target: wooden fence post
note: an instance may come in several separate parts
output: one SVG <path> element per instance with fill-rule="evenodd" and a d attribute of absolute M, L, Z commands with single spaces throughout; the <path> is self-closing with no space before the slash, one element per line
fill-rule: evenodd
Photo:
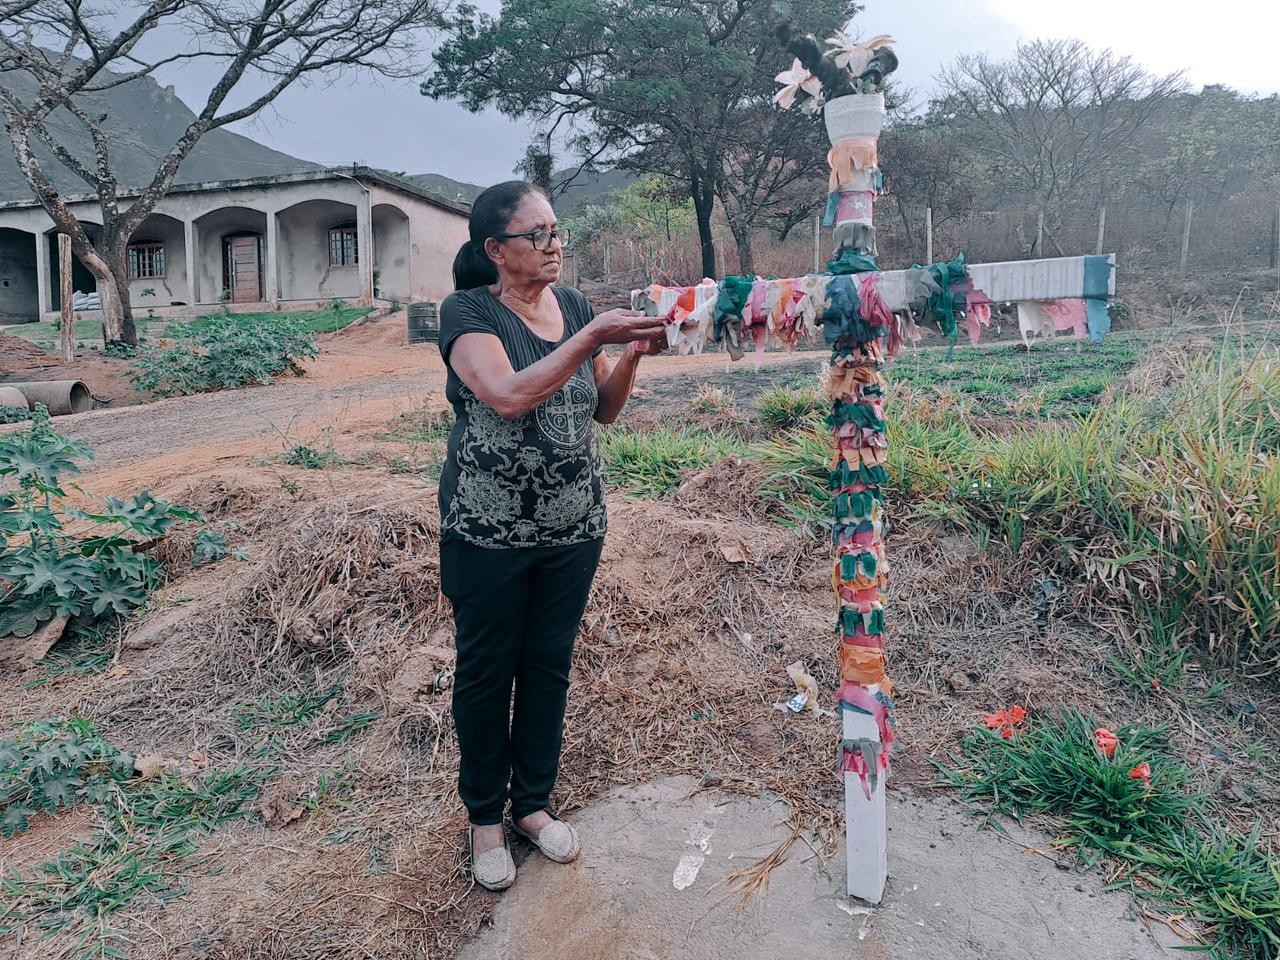
<path fill-rule="evenodd" d="M 1189 198 L 1187 203 L 1185 220 L 1179 265 L 1181 274 L 1185 275 L 1189 251 L 1189 243 L 1191 230 L 1193 210 L 1193 203 Z"/>
<path fill-rule="evenodd" d="M 74 327 L 71 237 L 65 233 L 58 233 L 60 293 L 60 312 L 61 320 L 60 343 L 60 353 L 64 362 L 71 362 L 74 358 Z"/>
<path fill-rule="evenodd" d="M 932 211 L 931 207 L 927 207 L 925 212 L 926 216 L 926 251 L 925 266 L 933 264 L 933 228 Z"/>
<path fill-rule="evenodd" d="M 813 251 L 813 271 L 816 275 L 821 269 L 821 256 L 820 252 L 821 244 L 821 216 L 815 215 L 814 222 Z"/>

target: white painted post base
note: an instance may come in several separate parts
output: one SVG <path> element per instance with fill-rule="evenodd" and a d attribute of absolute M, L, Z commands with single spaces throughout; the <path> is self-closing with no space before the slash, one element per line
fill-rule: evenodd
<path fill-rule="evenodd" d="M 887 878 L 887 833 L 885 788 L 886 776 L 881 775 L 868 801 L 857 773 L 844 773 L 847 870 L 847 894 L 869 903 L 878 904 L 882 899 Z M 879 733 L 874 717 L 847 709 L 842 716 L 843 739 L 859 740 L 868 739 L 879 742 Z"/>

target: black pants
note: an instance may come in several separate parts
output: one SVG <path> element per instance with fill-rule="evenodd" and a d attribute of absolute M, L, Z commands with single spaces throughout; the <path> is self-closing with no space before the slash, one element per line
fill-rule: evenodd
<path fill-rule="evenodd" d="M 509 797 L 514 819 L 545 809 L 557 777 L 572 651 L 602 549 L 602 539 L 564 547 L 492 549 L 472 545 L 454 536 L 441 541 L 441 586 L 453 607 L 457 653 L 452 708 L 460 751 L 459 793 L 474 825 L 500 824 Z"/>

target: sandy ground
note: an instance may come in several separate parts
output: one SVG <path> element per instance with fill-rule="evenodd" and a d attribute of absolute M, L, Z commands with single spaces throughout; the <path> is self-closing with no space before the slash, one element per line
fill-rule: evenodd
<path fill-rule="evenodd" d="M 402 314 L 394 314 L 371 323 L 356 325 L 321 339 L 321 354 L 309 364 L 306 378 L 283 380 L 273 385 L 163 400 L 127 407 L 109 408 L 56 419 L 58 431 L 90 445 L 95 460 L 84 465 L 88 489 L 116 492 L 163 482 L 255 458 L 278 456 L 297 442 L 322 447 L 327 440 L 364 434 L 403 411 L 426 405 L 444 406 L 445 370 L 435 344 L 408 345 Z M 690 357 L 666 356 L 646 359 L 641 367 L 637 408 L 643 407 L 652 384 L 697 372 L 700 380 L 721 378 L 730 383 L 748 363 L 731 367 L 726 354 L 711 353 Z M 818 366 L 818 354 L 801 353 L 792 355 L 770 354 L 766 360 L 770 369 L 801 371 Z"/>
<path fill-rule="evenodd" d="M 671 779 L 622 789 L 589 805 L 574 816 L 586 842 L 583 860 L 566 868 L 529 855 L 516 888 L 498 899 L 495 923 L 464 951 L 463 960 L 821 960 L 1014 960 L 1053 957 L 1063 960 L 1149 960 L 1167 955 L 1135 915 L 1131 897 L 1101 892 L 1099 878 L 1057 868 L 1046 839 L 1010 830 L 1017 843 L 982 831 L 945 798 L 917 798 L 898 787 L 891 791 L 890 884 L 885 903 L 872 911 L 842 896 L 844 866 L 839 857 L 823 864 L 801 843 L 771 876 L 768 891 L 738 910 L 725 878 L 770 852 L 784 836 L 785 809 L 778 801 L 696 790 L 694 780 Z M 376 431 L 399 411 L 426 404 L 443 406 L 444 370 L 434 345 L 406 346 L 403 323 L 392 317 L 327 337 L 306 378 L 266 387 L 176 399 L 58 419 L 59 431 L 91 444 L 97 455 L 82 484 L 90 493 L 123 495 L 147 487 L 161 491 L 203 474 L 243 468 L 256 459 L 277 456 L 289 443 L 352 439 Z M 690 376 L 730 388 L 750 362 L 731 368 L 724 354 L 646 360 L 636 407 L 664 410 L 670 396 L 692 390 Z M 767 358 L 780 380 L 815 369 L 820 358 L 812 353 Z"/>
<path fill-rule="evenodd" d="M 1179 943 L 1162 925 L 1149 932 L 1128 895 L 1103 891 L 1100 877 L 1053 869 L 1045 858 L 1048 841 L 1011 825 L 1008 840 L 991 831 L 977 832 L 972 819 L 948 800 L 890 793 L 890 880 L 884 902 L 875 909 L 843 896 L 844 856 L 822 863 L 803 843 L 792 846 L 788 859 L 771 873 L 767 891 L 741 907 L 727 878 L 770 853 L 785 836 L 786 807 L 766 796 L 756 799 L 698 790 L 694 780 L 673 778 L 615 792 L 574 817 L 585 842 L 581 859 L 563 867 L 530 852 L 514 887 L 500 898 L 492 927 L 463 950 L 459 960 L 790 960 L 1152 960 L 1179 955 L 1168 948 Z"/>

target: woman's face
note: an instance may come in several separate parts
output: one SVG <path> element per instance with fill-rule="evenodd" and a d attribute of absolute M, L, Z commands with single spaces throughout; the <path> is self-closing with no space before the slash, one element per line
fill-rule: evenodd
<path fill-rule="evenodd" d="M 539 231 L 551 231 L 559 225 L 549 201 L 541 193 L 532 192 L 526 195 L 514 212 L 506 229 L 507 239 L 491 238 L 485 246 L 497 268 L 504 285 L 552 284 L 559 280 L 563 259 L 563 248 L 558 237 L 541 244 L 547 249 L 539 249 L 533 240 L 529 235 Z"/>

